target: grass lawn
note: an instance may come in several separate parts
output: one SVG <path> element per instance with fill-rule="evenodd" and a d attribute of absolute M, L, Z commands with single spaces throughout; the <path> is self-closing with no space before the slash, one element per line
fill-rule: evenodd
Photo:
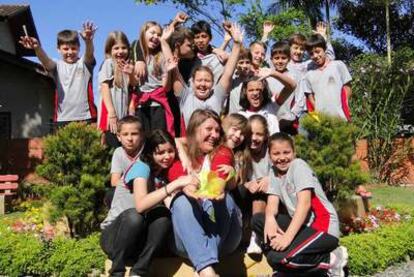
<path fill-rule="evenodd" d="M 414 207 L 414 187 L 397 187 L 382 185 L 378 185 L 374 186 L 368 186 L 367 189 L 372 192 L 373 196 L 371 202 L 374 207 L 378 205 L 386 206 L 391 205 L 398 205 L 409 206 Z"/>

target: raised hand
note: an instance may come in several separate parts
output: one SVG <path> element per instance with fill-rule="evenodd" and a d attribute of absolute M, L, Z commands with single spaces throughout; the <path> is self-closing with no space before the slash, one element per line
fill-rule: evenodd
<path fill-rule="evenodd" d="M 33 37 L 25 36 L 21 36 L 19 42 L 21 45 L 27 49 L 34 49 L 39 48 L 40 45 L 37 39 Z"/>
<path fill-rule="evenodd" d="M 166 67 L 167 71 L 170 71 L 178 67 L 179 59 L 177 57 L 173 56 L 172 58 L 168 58 L 166 61 Z"/>
<path fill-rule="evenodd" d="M 316 30 L 313 30 L 313 33 L 318 34 L 319 34 L 326 39 L 327 37 L 327 24 L 324 22 L 318 22 L 316 25 Z"/>
<path fill-rule="evenodd" d="M 241 25 L 235 24 L 237 23 L 232 23 L 231 25 L 231 29 L 230 27 L 229 32 L 232 37 L 234 42 L 237 43 L 242 43 L 243 39 L 243 35 L 244 35 L 242 30 L 240 26 Z"/>
<path fill-rule="evenodd" d="M 160 38 L 160 40 L 164 41 L 168 41 L 169 37 L 170 38 L 174 31 L 175 30 L 173 26 L 171 25 L 168 26 L 163 29 L 163 30 L 162 34 Z"/>
<path fill-rule="evenodd" d="M 189 17 L 186 13 L 182 12 L 178 12 L 173 21 L 178 24 L 186 22 L 186 21 Z"/>
<path fill-rule="evenodd" d="M 95 32 L 96 32 L 97 28 L 92 21 L 85 21 L 82 25 L 83 30 L 80 32 L 80 36 L 81 36 L 83 40 L 87 41 L 88 40 L 93 40 Z"/>
<path fill-rule="evenodd" d="M 263 34 L 267 34 L 271 33 L 275 26 L 271 21 L 267 20 L 265 22 L 264 20 L 263 27 Z"/>
<path fill-rule="evenodd" d="M 231 31 L 232 23 L 229 21 L 224 21 L 223 23 L 223 27 L 226 33 L 230 33 Z"/>

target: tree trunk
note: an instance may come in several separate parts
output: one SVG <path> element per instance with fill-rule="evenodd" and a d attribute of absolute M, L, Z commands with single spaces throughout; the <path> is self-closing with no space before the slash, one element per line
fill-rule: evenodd
<path fill-rule="evenodd" d="M 331 30 L 330 13 L 330 0 L 325 0 L 325 12 L 327 27 L 327 36 L 328 40 L 330 40 Z"/>
<path fill-rule="evenodd" d="M 389 0 L 387 0 L 385 1 L 386 17 L 386 32 L 387 50 L 387 59 L 389 66 L 391 63 L 391 42 L 390 23 L 390 19 L 389 8 L 390 4 Z"/>

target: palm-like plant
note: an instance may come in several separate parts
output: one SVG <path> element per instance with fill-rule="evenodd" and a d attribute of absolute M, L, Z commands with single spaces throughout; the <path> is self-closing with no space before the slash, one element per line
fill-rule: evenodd
<path fill-rule="evenodd" d="M 277 13 L 288 8 L 295 8 L 300 10 L 304 12 L 307 17 L 309 18 L 311 26 L 315 26 L 317 22 L 323 19 L 322 9 L 325 9 L 325 21 L 327 22 L 328 30 L 328 36 L 331 28 L 330 19 L 330 8 L 334 6 L 340 2 L 340 0 L 276 0 L 271 4 L 269 8 L 269 12 Z"/>

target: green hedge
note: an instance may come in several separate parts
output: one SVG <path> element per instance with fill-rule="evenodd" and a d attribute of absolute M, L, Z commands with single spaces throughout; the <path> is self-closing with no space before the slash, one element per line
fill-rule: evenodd
<path fill-rule="evenodd" d="M 10 231 L 8 226 L 0 221 L 0 275 L 13 276 L 33 275 L 40 276 L 85 276 L 95 270 L 103 272 L 104 264 L 106 258 L 99 245 L 99 234 L 96 233 L 84 239 L 79 240 L 63 238 L 58 238 L 49 242 L 44 242 L 35 236 L 28 234 L 17 234 Z"/>
<path fill-rule="evenodd" d="M 13 276 L 31 275 L 42 276 L 85 276 L 95 270 L 103 272 L 104 262 L 106 258 L 99 245 L 99 234 L 95 233 L 87 238 L 79 240 L 61 238 L 45 243 L 32 235 L 16 234 L 7 229 L 7 225 L 0 223 L 0 275 Z M 365 276 L 381 271 L 394 264 L 405 260 L 407 256 L 414 259 L 414 221 L 410 220 L 404 223 L 386 226 L 372 233 L 350 235 L 341 239 L 341 244 L 348 248 L 349 256 L 349 268 L 351 274 Z"/>
<path fill-rule="evenodd" d="M 383 227 L 377 231 L 370 233 L 359 234 L 351 235 L 341 238 L 341 244 L 348 248 L 349 260 L 348 266 L 351 274 L 364 276 L 376 273 L 384 270 L 388 267 L 394 264 L 405 260 L 407 256 L 414 259 L 414 220 L 409 221 L 404 223 L 386 226 Z"/>

